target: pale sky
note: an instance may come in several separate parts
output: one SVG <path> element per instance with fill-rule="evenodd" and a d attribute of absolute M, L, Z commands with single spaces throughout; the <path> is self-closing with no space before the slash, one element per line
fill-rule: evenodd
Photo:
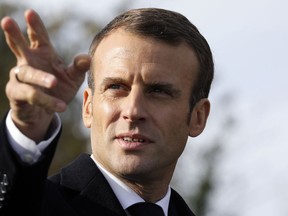
<path fill-rule="evenodd" d="M 210 118 L 206 129 L 200 137 L 189 140 L 186 151 L 179 163 L 179 171 L 175 173 L 183 178 L 178 190 L 184 193 L 197 187 L 197 178 L 201 177 L 201 164 L 203 167 L 203 161 L 200 156 L 211 148 L 214 139 L 221 139 L 223 145 L 215 163 L 217 167 L 214 174 L 216 190 L 210 195 L 209 216 L 271 216 L 288 216 L 288 156 L 288 129 L 287 120 L 288 100 L 286 94 L 288 90 L 288 66 L 287 61 L 288 39 L 288 3 L 284 0 L 241 0 L 236 1 L 226 0 L 132 0 L 128 1 L 120 0 L 106 0 L 99 3 L 94 0 L 77 1 L 73 0 L 26 0 L 27 4 L 34 8 L 46 19 L 56 11 L 73 11 L 84 16 L 94 17 L 103 20 L 103 25 L 114 17 L 116 12 L 115 6 L 120 6 L 126 2 L 130 8 L 147 7 L 159 7 L 177 11 L 185 15 L 191 22 L 195 24 L 208 41 L 214 54 L 216 74 L 210 97 L 212 108 Z M 223 126 L 223 120 L 232 115 L 236 123 L 234 127 L 229 130 Z M 226 98 L 230 99 L 231 103 L 224 103 Z M 186 169 L 185 173 L 181 173 L 182 169 Z"/>

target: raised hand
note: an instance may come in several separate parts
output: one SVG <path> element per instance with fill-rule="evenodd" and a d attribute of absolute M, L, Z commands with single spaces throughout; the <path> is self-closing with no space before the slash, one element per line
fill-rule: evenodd
<path fill-rule="evenodd" d="M 10 71 L 10 78 L 6 87 L 6 94 L 10 103 L 12 119 L 16 125 L 24 134 L 37 142 L 43 139 L 46 133 L 55 112 L 63 112 L 66 108 L 67 104 L 73 99 L 84 80 L 86 72 L 90 65 L 90 57 L 87 55 L 79 55 L 74 58 L 73 63 L 69 66 L 65 65 L 54 49 L 50 41 L 47 31 L 38 14 L 32 10 L 25 11 L 25 18 L 27 25 L 27 30 L 29 41 L 25 38 L 16 22 L 12 18 L 8 17 L 3 18 L 1 22 L 1 26 L 4 31 L 7 43 L 17 59 L 17 66 Z"/>

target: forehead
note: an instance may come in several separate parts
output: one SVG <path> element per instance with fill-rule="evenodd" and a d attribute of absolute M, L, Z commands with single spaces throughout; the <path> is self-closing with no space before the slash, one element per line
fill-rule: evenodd
<path fill-rule="evenodd" d="M 100 42 L 95 51 L 92 61 L 94 72 L 100 69 L 107 68 L 106 73 L 108 73 L 108 68 L 114 68 L 118 70 L 122 69 L 125 70 L 129 66 L 129 70 L 138 71 L 142 71 L 142 69 L 149 69 L 160 72 L 161 71 L 171 71 L 170 76 L 174 70 L 174 75 L 183 75 L 190 79 L 194 79 L 198 72 L 198 61 L 195 53 L 191 47 L 187 46 L 184 42 L 178 45 L 171 45 L 159 40 L 149 37 L 141 36 L 125 31 L 122 29 L 117 29 L 107 36 Z"/>

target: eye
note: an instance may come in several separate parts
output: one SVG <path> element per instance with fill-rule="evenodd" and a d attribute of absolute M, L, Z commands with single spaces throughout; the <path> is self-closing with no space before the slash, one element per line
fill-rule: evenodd
<path fill-rule="evenodd" d="M 158 86 L 159 85 L 155 86 L 151 86 L 149 90 L 147 91 L 151 94 L 160 95 L 166 96 L 164 95 L 171 96 L 172 93 L 171 92 L 169 88 L 166 88 L 162 86 Z"/>
<path fill-rule="evenodd" d="M 174 87 L 173 86 L 172 84 L 168 83 L 155 83 L 146 86 L 146 92 L 153 97 L 158 98 L 178 98 L 180 95 L 180 90 Z"/>
<path fill-rule="evenodd" d="M 155 88 L 151 89 L 151 92 L 158 93 L 165 93 L 166 95 L 167 92 L 161 88 L 159 87 L 153 87 Z"/>
<path fill-rule="evenodd" d="M 116 89 L 114 90 L 119 89 L 121 88 L 121 85 L 119 84 L 111 84 L 106 88 L 109 89 Z"/>
<path fill-rule="evenodd" d="M 111 97 L 115 98 L 116 97 L 120 97 L 124 96 L 129 92 L 130 88 L 129 84 L 126 80 L 119 78 L 109 77 L 105 77 L 107 78 L 104 78 L 99 87 L 100 93 L 106 95 L 107 97 Z"/>
<path fill-rule="evenodd" d="M 108 84 L 106 87 L 106 91 L 110 91 L 115 93 L 118 92 L 124 92 L 129 91 L 129 89 L 125 84 L 119 83 L 110 83 L 112 84 Z"/>

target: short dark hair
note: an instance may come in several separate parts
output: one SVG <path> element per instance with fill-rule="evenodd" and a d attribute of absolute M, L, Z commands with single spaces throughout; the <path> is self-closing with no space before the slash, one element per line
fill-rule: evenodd
<path fill-rule="evenodd" d="M 186 17 L 179 13 L 173 11 L 157 8 L 144 8 L 140 9 L 133 9 L 117 16 L 100 31 L 95 36 L 90 47 L 89 52 L 92 58 L 97 47 L 103 38 L 107 36 L 117 29 L 122 28 L 127 31 L 137 35 L 150 37 L 172 45 L 178 45 L 184 42 L 193 49 L 199 62 L 199 67 L 198 76 L 193 86 L 190 101 L 190 107 L 192 111 L 195 104 L 202 98 L 207 98 L 209 94 L 214 74 L 214 66 L 212 54 L 208 43 L 198 30 Z M 94 79 L 91 69 L 88 75 L 88 86 L 94 91 Z"/>

